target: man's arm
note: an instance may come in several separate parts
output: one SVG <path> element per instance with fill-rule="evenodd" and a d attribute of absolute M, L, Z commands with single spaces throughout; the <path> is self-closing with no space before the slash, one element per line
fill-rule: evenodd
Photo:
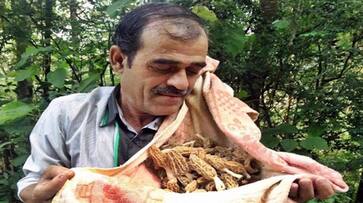
<path fill-rule="evenodd" d="M 66 140 L 65 126 L 66 118 L 65 112 L 62 108 L 61 101 L 56 99 L 52 101 L 43 113 L 32 131 L 30 135 L 31 149 L 31 153 L 24 165 L 23 170 L 25 174 L 24 178 L 18 181 L 18 194 L 20 199 L 24 201 L 31 202 L 32 199 L 41 199 L 45 200 L 46 196 L 42 196 L 43 191 L 53 197 L 52 190 L 58 191 L 67 179 L 72 176 L 73 172 L 69 172 L 70 170 L 63 167 L 70 167 L 70 158 L 65 144 Z M 58 165 L 56 166 L 50 166 L 52 165 Z"/>
<path fill-rule="evenodd" d="M 66 181 L 74 176 L 74 172 L 72 170 L 65 168 L 61 166 L 49 166 L 45 171 L 38 183 L 30 185 L 25 188 L 20 192 L 20 196 L 23 201 L 27 203 L 36 203 L 50 201 L 54 196 L 62 187 Z"/>

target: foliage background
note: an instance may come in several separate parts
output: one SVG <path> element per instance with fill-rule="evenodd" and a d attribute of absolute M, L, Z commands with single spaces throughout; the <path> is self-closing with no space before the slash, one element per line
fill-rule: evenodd
<path fill-rule="evenodd" d="M 222 62 L 216 73 L 227 83 L 233 87 L 237 96 L 259 112 L 261 116 L 257 122 L 263 133 L 262 142 L 272 148 L 307 155 L 341 172 L 351 188 L 348 193 L 337 195 L 323 202 L 363 202 L 362 174 L 363 162 L 363 131 L 362 127 L 363 107 L 363 65 L 362 60 L 363 18 L 363 2 L 358 0 L 212 0 L 176 0 L 171 2 L 181 4 L 191 9 L 205 20 L 210 39 L 210 55 Z M 115 24 L 124 13 L 138 5 L 152 1 L 119 0 L 2 0 L 0 4 L 0 172 L 0 202 L 16 202 L 16 182 L 22 175 L 21 167 L 29 153 L 28 136 L 37 119 L 48 104 L 55 97 L 76 92 L 87 92 L 97 86 L 114 85 L 119 79 L 112 74 L 107 58 L 107 54 Z"/>

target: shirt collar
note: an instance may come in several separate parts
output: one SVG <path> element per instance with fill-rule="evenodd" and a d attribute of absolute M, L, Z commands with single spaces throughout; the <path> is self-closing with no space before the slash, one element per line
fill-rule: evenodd
<path fill-rule="evenodd" d="M 107 102 L 107 105 L 103 116 L 102 117 L 100 125 L 100 127 L 103 127 L 108 125 L 114 122 L 118 115 L 118 107 L 117 98 L 121 97 L 120 96 L 120 84 L 114 88 L 114 89 Z"/>
<path fill-rule="evenodd" d="M 121 121 L 121 122 L 125 124 L 128 129 L 129 130 L 137 134 L 135 130 L 132 127 L 126 120 L 123 115 L 122 111 L 117 101 L 120 97 L 121 96 L 120 91 L 120 84 L 114 88 L 114 89 L 108 100 L 106 109 L 104 114 L 101 120 L 100 127 L 103 127 L 109 125 L 114 122 L 117 119 L 118 115 Z M 157 131 L 162 121 L 162 117 L 156 117 L 153 121 L 143 127 L 143 129 L 146 128 L 156 131 Z"/>

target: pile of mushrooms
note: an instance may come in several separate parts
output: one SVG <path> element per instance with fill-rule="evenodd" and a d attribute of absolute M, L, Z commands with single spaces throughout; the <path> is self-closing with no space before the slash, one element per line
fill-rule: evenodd
<path fill-rule="evenodd" d="M 177 146 L 165 145 L 161 147 L 152 146 L 148 149 L 148 153 L 152 167 L 155 169 L 157 176 L 161 179 L 161 188 L 169 191 L 181 193 L 216 191 L 221 191 L 237 187 L 254 182 L 260 179 L 261 166 L 258 161 L 253 158 L 239 148 L 231 148 L 217 145 L 210 140 L 197 135 L 197 139 Z"/>

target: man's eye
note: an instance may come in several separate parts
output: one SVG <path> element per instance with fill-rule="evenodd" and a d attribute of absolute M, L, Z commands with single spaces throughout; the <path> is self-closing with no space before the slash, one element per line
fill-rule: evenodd
<path fill-rule="evenodd" d="M 188 70 L 186 71 L 187 75 L 193 76 L 191 75 L 197 75 L 199 72 L 200 71 Z"/>
<path fill-rule="evenodd" d="M 152 69 L 158 72 L 164 73 L 169 72 L 171 71 L 171 67 L 163 66 L 152 66 Z"/>

